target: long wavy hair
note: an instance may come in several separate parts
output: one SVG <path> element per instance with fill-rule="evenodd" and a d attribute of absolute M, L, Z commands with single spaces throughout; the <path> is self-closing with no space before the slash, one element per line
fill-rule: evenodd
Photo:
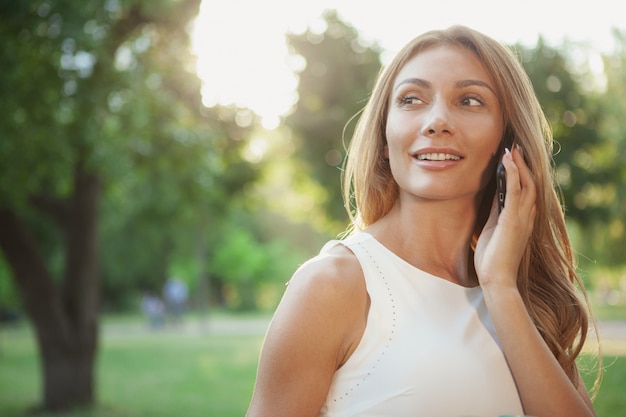
<path fill-rule="evenodd" d="M 518 287 L 527 309 L 537 329 L 572 382 L 578 386 L 579 374 L 576 359 L 584 345 L 590 324 L 595 326 L 582 281 L 577 272 L 575 259 L 565 224 L 563 208 L 558 196 L 552 160 L 553 140 L 551 129 L 538 101 L 529 78 L 511 49 L 483 34 L 464 26 L 455 26 L 445 30 L 427 32 L 409 42 L 381 72 L 371 96 L 361 115 L 349 146 L 343 177 L 344 201 L 351 220 L 350 230 L 357 231 L 366 228 L 388 213 L 398 197 L 398 186 L 393 177 L 384 153 L 386 124 L 392 85 L 398 73 L 408 61 L 425 49 L 439 45 L 459 46 L 472 52 L 482 63 L 494 81 L 496 93 L 499 98 L 505 127 L 501 146 L 519 143 L 536 182 L 538 193 L 536 201 L 537 212 L 532 233 L 519 268 Z M 487 186 L 478 214 L 473 241 L 475 243 L 488 217 L 495 190 L 495 178 Z M 599 367 L 596 389 L 601 375 Z"/>

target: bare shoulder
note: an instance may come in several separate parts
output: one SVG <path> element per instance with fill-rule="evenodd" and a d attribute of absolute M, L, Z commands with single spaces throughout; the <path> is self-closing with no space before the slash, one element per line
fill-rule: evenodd
<path fill-rule="evenodd" d="M 317 416 L 327 394 L 335 371 L 347 360 L 358 344 L 364 330 L 369 302 L 361 268 L 356 256 L 343 245 L 338 245 L 304 263 L 294 274 L 275 313 L 267 333 L 261 354 L 255 389 L 248 416 Z"/>
<path fill-rule="evenodd" d="M 325 340 L 327 353 L 333 351 L 339 357 L 346 357 L 360 338 L 365 324 L 369 301 L 362 270 L 359 261 L 353 253 L 343 245 L 339 244 L 308 261 L 296 271 L 289 282 L 281 303 L 275 313 L 271 326 L 278 332 L 288 332 L 295 341 L 295 334 L 301 333 L 296 329 L 303 329 L 300 338 L 314 340 L 319 349 L 320 342 L 319 336 Z"/>
<path fill-rule="evenodd" d="M 351 293 L 354 291 L 365 291 L 365 286 L 361 266 L 358 260 L 351 250 L 340 243 L 330 249 L 326 252 L 311 259 L 301 266 L 294 274 L 288 285 L 292 287 L 313 285 L 315 291 L 330 291 L 335 295 L 339 296 L 344 292 Z"/>

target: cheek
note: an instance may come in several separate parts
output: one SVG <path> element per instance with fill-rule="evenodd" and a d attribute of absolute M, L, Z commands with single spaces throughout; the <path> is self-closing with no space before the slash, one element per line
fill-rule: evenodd
<path fill-rule="evenodd" d="M 395 165 L 402 157 L 406 152 L 405 146 L 402 141 L 399 137 L 392 135 L 387 136 L 387 142 L 384 147 L 384 155 L 391 165 Z"/>
<path fill-rule="evenodd" d="M 502 140 L 504 134 L 503 129 L 501 124 L 496 121 L 492 121 L 492 122 L 485 125 L 481 130 L 481 131 L 486 133 L 482 140 L 480 145 L 482 153 L 490 160 L 499 155 L 495 155 L 500 152 L 500 148 Z M 502 153 L 504 150 L 502 148 Z"/>
<path fill-rule="evenodd" d="M 387 157 L 403 147 L 408 145 L 416 135 L 415 119 L 413 118 L 402 117 L 402 115 L 395 114 L 395 112 L 391 112 L 387 118 L 385 131 L 386 139 L 386 147 L 385 151 Z"/>

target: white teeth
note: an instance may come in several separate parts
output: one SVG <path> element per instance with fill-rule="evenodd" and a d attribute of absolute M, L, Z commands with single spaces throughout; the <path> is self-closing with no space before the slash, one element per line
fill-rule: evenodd
<path fill-rule="evenodd" d="M 454 160 L 458 160 L 462 159 L 458 156 L 444 153 L 426 153 L 424 154 L 418 154 L 417 157 L 418 160 L 430 160 L 435 161 Z"/>

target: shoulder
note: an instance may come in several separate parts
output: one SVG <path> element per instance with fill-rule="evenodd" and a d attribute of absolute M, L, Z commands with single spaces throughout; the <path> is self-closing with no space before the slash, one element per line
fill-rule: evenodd
<path fill-rule="evenodd" d="M 322 253 L 303 264 L 293 275 L 272 320 L 263 344 L 251 408 L 258 415 L 317 415 L 327 395 L 334 373 L 347 359 L 359 341 L 365 324 L 368 299 L 359 262 L 354 254 L 342 244 L 325 249 Z"/>
<path fill-rule="evenodd" d="M 322 336 L 334 346 L 329 346 L 343 362 L 357 344 L 365 325 L 369 307 L 369 297 L 360 263 L 352 251 L 341 243 L 326 250 L 303 265 L 296 271 L 289 282 L 282 301 L 275 315 L 275 319 L 296 325 L 303 325 L 309 329 L 308 336 L 316 340 L 315 334 Z"/>
<path fill-rule="evenodd" d="M 365 291 L 365 285 L 363 277 L 363 272 L 359 261 L 352 251 L 342 244 L 338 242 L 337 244 L 326 246 L 322 253 L 309 260 L 300 267 L 294 274 L 288 284 L 288 287 L 308 288 L 312 291 L 323 293 L 330 291 L 329 295 L 340 296 L 345 293 L 349 294 L 359 290 Z"/>
<path fill-rule="evenodd" d="M 315 363 L 320 369 L 324 368 L 332 372 L 348 357 L 358 343 L 365 325 L 369 303 L 369 299 L 359 261 L 353 253 L 343 245 L 336 245 L 306 262 L 294 273 L 276 310 L 266 336 L 266 350 L 280 357 L 288 356 L 295 360 L 291 365 L 295 368 L 308 367 Z"/>
<path fill-rule="evenodd" d="M 337 244 L 325 250 L 301 266 L 293 275 L 288 284 L 274 317 L 275 324 L 281 324 L 289 326 L 289 323 L 300 325 L 304 324 L 310 329 L 318 328 L 329 336 L 334 333 L 337 340 L 344 337 L 364 319 L 369 300 L 363 275 L 359 261 L 350 249 L 341 244 Z"/>

